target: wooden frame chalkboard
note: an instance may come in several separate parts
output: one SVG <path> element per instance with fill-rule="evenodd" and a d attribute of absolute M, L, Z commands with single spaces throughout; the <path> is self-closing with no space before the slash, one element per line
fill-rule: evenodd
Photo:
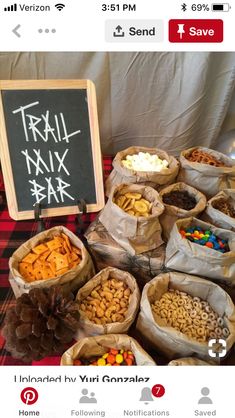
<path fill-rule="evenodd" d="M 103 177 L 99 133 L 95 86 L 91 80 L 15 80 L 13 81 L 0 81 L 0 154 L 9 212 L 11 217 L 16 220 L 33 219 L 35 215 L 34 206 L 39 202 L 41 207 L 41 217 L 59 216 L 79 213 L 77 202 L 80 198 L 85 200 L 87 212 L 96 212 L 102 209 L 104 205 Z"/>

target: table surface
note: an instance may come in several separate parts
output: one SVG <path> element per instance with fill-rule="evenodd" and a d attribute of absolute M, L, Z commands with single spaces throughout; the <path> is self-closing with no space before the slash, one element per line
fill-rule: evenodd
<path fill-rule="evenodd" d="M 9 217 L 1 170 L 0 168 L 0 329 L 1 329 L 6 311 L 14 304 L 15 298 L 8 280 L 9 272 L 8 262 L 12 254 L 18 247 L 37 233 L 37 224 L 34 220 L 20 221 L 15 221 Z M 44 220 L 45 230 L 59 225 L 63 225 L 75 233 L 77 227 L 75 221 L 75 215 L 71 215 L 65 216 L 47 218 Z M 0 332 L 0 365 L 25 365 L 25 363 L 12 358 L 10 354 L 4 349 L 4 339 Z M 51 357 L 32 363 L 34 365 L 59 365 L 60 361 L 60 356 L 56 357 Z M 108 156 L 103 157 L 104 178 L 106 178 L 112 169 L 112 158 Z M 85 225 L 85 229 L 94 220 L 97 214 L 92 213 L 84 216 L 83 221 Z"/>

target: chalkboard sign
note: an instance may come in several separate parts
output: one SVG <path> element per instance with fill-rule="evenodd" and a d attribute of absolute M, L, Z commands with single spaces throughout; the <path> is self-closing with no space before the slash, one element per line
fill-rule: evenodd
<path fill-rule="evenodd" d="M 17 220 L 22 219 L 33 219 L 35 206 L 38 202 L 42 210 L 41 217 L 79 213 L 77 202 L 81 199 L 85 200 L 88 212 L 97 212 L 104 206 L 104 198 L 102 169 L 95 89 L 94 84 L 88 80 L 25 80 L 23 81 L 0 81 L 0 144 L 1 160 L 9 210 L 11 217 Z"/>

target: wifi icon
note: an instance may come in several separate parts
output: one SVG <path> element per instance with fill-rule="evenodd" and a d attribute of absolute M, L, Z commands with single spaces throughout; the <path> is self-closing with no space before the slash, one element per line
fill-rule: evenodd
<path fill-rule="evenodd" d="M 65 4 L 59 3 L 54 6 L 60 11 L 65 7 Z"/>

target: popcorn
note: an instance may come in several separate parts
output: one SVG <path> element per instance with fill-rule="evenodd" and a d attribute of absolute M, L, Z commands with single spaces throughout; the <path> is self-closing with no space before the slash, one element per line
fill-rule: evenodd
<path fill-rule="evenodd" d="M 167 169 L 169 164 L 167 160 L 163 160 L 160 158 L 155 154 L 146 153 L 142 152 L 138 152 L 140 153 L 132 155 L 128 155 L 127 154 L 126 159 L 122 160 L 122 162 L 123 166 L 129 169 L 131 169 L 135 171 L 146 171 L 159 172 L 163 170 L 163 169 Z"/>

